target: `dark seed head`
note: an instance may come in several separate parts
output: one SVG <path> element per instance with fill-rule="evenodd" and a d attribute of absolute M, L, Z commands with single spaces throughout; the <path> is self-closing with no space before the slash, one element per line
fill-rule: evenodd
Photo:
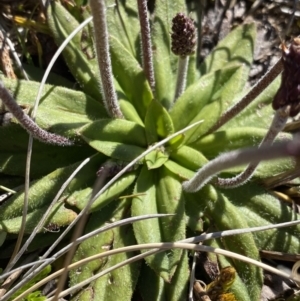
<path fill-rule="evenodd" d="M 173 19 L 172 32 L 171 39 L 172 37 L 172 43 L 171 48 L 173 53 L 180 56 L 184 57 L 192 54 L 195 52 L 196 40 L 194 20 L 186 16 L 182 13 L 178 13 Z"/>
<path fill-rule="evenodd" d="M 281 85 L 274 98 L 272 104 L 274 111 L 282 107 L 289 105 L 290 107 L 290 116 L 293 117 L 299 113 L 300 109 L 300 38 L 298 37 L 293 39 L 291 44 L 287 49 L 286 45 L 282 44 L 282 61 L 283 65 L 282 80 Z"/>

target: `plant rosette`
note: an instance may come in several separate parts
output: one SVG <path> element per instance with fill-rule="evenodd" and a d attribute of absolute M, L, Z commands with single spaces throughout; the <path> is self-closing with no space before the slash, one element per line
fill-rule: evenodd
<path fill-rule="evenodd" d="M 84 158 L 90 156 L 91 160 L 74 178 L 52 210 L 42 233 L 38 234 L 28 250 L 50 245 L 58 234 L 50 228 L 60 229 L 68 225 L 87 204 L 92 191 L 97 171 L 108 162 L 117 167 L 124 166 L 156 143 L 189 125 L 202 120 L 203 122 L 146 155 L 132 170 L 124 174 L 92 204 L 85 232 L 101 227 L 108 221 L 117 220 L 125 217 L 156 213 L 167 213 L 173 216 L 136 222 L 132 225 L 111 230 L 88 240 L 79 246 L 73 261 L 101 252 L 108 245 L 115 248 L 137 243 L 173 242 L 185 239 L 187 234 L 209 229 L 224 230 L 266 225 L 299 219 L 299 216 L 260 185 L 261 180 L 291 169 L 294 164 L 289 158 L 260 164 L 251 181 L 241 187 L 233 189 L 221 189 L 212 183 L 195 193 L 183 192 L 182 182 L 192 177 L 199 168 L 220 154 L 231 150 L 258 145 L 265 135 L 274 114 L 270 104 L 280 84 L 279 78 L 273 81 L 245 110 L 214 132 L 207 134 L 223 113 L 247 93 L 246 85 L 255 47 L 256 29 L 254 24 L 244 24 L 232 30 L 197 68 L 195 55 L 189 56 L 185 91 L 175 100 L 178 58 L 171 50 L 171 36 L 172 20 L 176 14 L 186 12 L 185 1 L 157 1 L 151 22 L 151 33 L 155 82 L 155 93 L 153 93 L 142 66 L 140 42 L 140 26 L 136 1 L 130 0 L 125 2 L 106 1 L 107 22 L 114 83 L 123 119 L 111 118 L 106 111 L 101 92 L 97 59 L 93 51 L 93 25 L 89 25 L 75 36 L 62 52 L 67 65 L 80 86 L 80 91 L 54 85 L 46 85 L 36 119 L 41 128 L 65 136 L 74 141 L 74 145 L 62 147 L 34 141 L 28 214 L 25 233 L 29 235 L 61 186 Z M 186 300 L 187 284 L 189 276 L 188 256 L 184 250 L 177 249 L 148 256 L 145 264 L 134 263 L 100 278 L 74 296 L 71 300 L 130 300 L 137 286 L 143 300 Z M 259 250 L 264 249 L 290 253 L 299 253 L 300 226 L 234 236 L 218 240 L 219 247 L 259 260 Z M 13 118 L 8 125 L 0 127 L 0 171 L 6 185 L 12 189 L 19 185 L 24 173 L 28 136 Z M 220 266 L 234 266 L 237 275 L 231 290 L 239 301 L 259 300 L 263 279 L 262 270 L 252 265 L 220 256 Z M 47 15 L 49 29 L 58 46 L 89 15 L 86 7 L 67 8 L 54 1 L 48 8 Z M 18 192 L 2 204 L 0 212 L 0 231 L 7 234 L 0 257 L 8 257 L 12 239 L 20 229 L 24 195 L 22 187 Z M 38 82 L 1 78 L 21 106 L 30 111 L 39 86 Z M 79 270 L 70 272 L 70 286 L 133 255 L 125 253 L 107 259 L 85 265 Z M 232 177 L 244 170 L 245 166 L 223 171 L 220 177 Z M 279 138 L 291 139 L 286 133 Z"/>

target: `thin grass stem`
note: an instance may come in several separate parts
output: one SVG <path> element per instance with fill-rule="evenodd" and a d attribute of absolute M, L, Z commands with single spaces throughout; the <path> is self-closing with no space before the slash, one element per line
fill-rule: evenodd
<path fill-rule="evenodd" d="M 188 295 L 189 301 L 193 301 L 193 294 L 195 278 L 196 264 L 197 253 L 195 252 L 193 252 L 192 255 L 193 259 L 191 267 L 190 275 L 189 280 L 189 290 Z"/>
<path fill-rule="evenodd" d="M 81 217 L 83 215 L 87 212 L 94 201 L 107 189 L 118 179 L 128 170 L 132 167 L 149 153 L 168 142 L 170 140 L 177 136 L 182 134 L 203 122 L 202 120 L 192 124 L 181 130 L 171 135 L 154 145 L 149 148 L 143 153 L 131 162 L 125 167 L 115 176 L 97 193 L 90 200 L 87 205 L 78 215 L 65 230 L 61 235 L 48 249 L 44 256 L 46 256 L 52 252 L 53 250 L 67 233 L 73 228 Z M 14 287 L 14 291 L 15 291 L 30 280 L 24 280 L 19 283 Z M 31 275 L 33 278 L 40 270 L 41 267 L 37 269 Z M 7 300 L 13 293 L 9 292 L 8 297 L 4 297 L 3 301 Z M 75 245 L 75 242 L 71 243 Z"/>
<path fill-rule="evenodd" d="M 0 184 L 0 189 L 12 194 L 15 194 L 16 192 L 17 191 L 8 188 L 1 185 Z"/>
<path fill-rule="evenodd" d="M 58 258 L 64 254 L 75 244 L 77 245 L 93 236 L 99 234 L 116 227 L 122 226 L 138 221 L 151 218 L 157 218 L 161 217 L 170 216 L 170 214 L 150 214 L 141 216 L 128 218 L 105 226 L 95 230 L 94 231 L 83 236 L 79 238 L 73 243 L 71 243 L 65 247 L 48 259 L 44 259 L 42 260 L 48 260 L 37 268 L 32 268 L 26 273 L 21 281 L 10 291 L 5 295 L 1 301 L 7 300 L 9 298 L 18 290 L 24 285 L 26 284 L 36 275 L 47 265 L 52 263 Z M 29 273 L 34 270 L 31 274 Z M 0 278 L 1 279 L 2 274 Z M 44 278 L 47 279 L 49 278 Z"/>
<path fill-rule="evenodd" d="M 34 238 L 36 234 L 40 231 L 43 226 L 53 207 L 59 199 L 66 188 L 75 176 L 90 160 L 90 158 L 87 158 L 80 164 L 65 182 L 62 186 L 42 217 L 37 225 L 34 229 L 29 237 L 21 249 L 11 262 L 9 264 L 6 268 L 4 272 L 8 272 L 12 268 L 27 249 L 30 244 Z"/>
<path fill-rule="evenodd" d="M 267 230 L 284 227 L 296 225 L 300 223 L 300 219 L 296 221 L 288 222 L 272 225 L 258 227 L 237 229 L 217 232 L 206 234 L 186 239 L 179 241 L 181 243 L 190 243 L 194 244 L 206 240 L 229 236 L 234 235 Z M 110 268 L 105 271 L 101 272 L 100 277 L 108 273 L 113 270 L 121 267 L 125 265 L 136 261 L 157 253 L 165 251 L 166 250 L 159 247 L 156 248 L 138 255 L 131 258 Z M 55 273 L 50 275 L 41 281 L 30 288 L 12 301 L 17 301 L 24 297 L 31 292 L 39 288 L 39 287 L 60 275 L 64 269 L 62 269 Z M 99 258 L 99 256 L 103 256 L 104 252 L 84 259 L 79 262 L 74 263 L 68 267 L 68 271 L 69 270 L 76 268 L 91 261 Z M 122 250 L 126 249 L 128 252 L 133 250 L 132 248 L 140 246 L 133 246 L 131 247 L 126 247 L 122 248 Z M 105 252 L 106 255 L 109 256 L 118 253 L 117 250 L 107 251 L 109 252 L 113 252 L 113 254 L 109 253 L 109 255 Z M 164 244 L 166 243 L 160 243 L 160 246 Z M 168 243 L 172 245 L 174 243 Z M 147 245 L 153 245 L 152 243 Z M 89 282 L 85 283 L 88 284 Z"/>
<path fill-rule="evenodd" d="M 229 251 L 204 245 L 197 245 L 179 242 L 173 243 L 158 243 L 144 244 L 131 246 L 109 251 L 93 256 L 92 260 L 99 259 L 107 256 L 111 256 L 123 252 L 131 252 L 140 250 L 145 249 L 158 248 L 164 251 L 170 249 L 184 249 L 199 252 L 215 253 L 216 254 L 225 256 L 251 264 L 277 275 L 297 282 L 297 278 L 296 280 L 295 277 L 275 268 L 263 263 L 248 257 Z M 59 298 L 65 297 L 65 296 L 75 292 L 104 275 L 109 273 L 114 270 L 133 262 L 144 258 L 146 253 L 144 253 L 131 258 L 129 262 L 129 260 L 124 261 L 81 282 L 66 290 L 59 294 Z M 55 299 L 51 298 L 46 299 L 46 301 L 51 301 Z M 22 300 L 19 297 L 13 300 L 14 301 Z M 89 262 L 91 259 L 89 257 Z M 141 255 L 143 255 L 141 259 Z"/>
<path fill-rule="evenodd" d="M 31 262 L 27 264 L 23 264 L 20 266 L 14 269 L 9 271 L 10 272 L 2 273 L 0 276 L 0 280 L 2 280 L 6 278 L 12 274 L 18 271 L 22 271 L 26 269 L 30 268 L 34 266 L 42 263 L 46 263 L 47 265 L 52 263 L 55 259 L 51 257 L 50 258 L 44 259 L 40 259 L 36 261 Z"/>
<path fill-rule="evenodd" d="M 14 249 L 13 254 L 9 263 L 8 266 L 12 265 L 11 262 L 16 260 L 14 258 L 19 250 L 24 233 L 24 230 L 26 221 L 28 202 L 28 197 L 30 177 L 30 166 L 31 162 L 32 148 L 33 140 L 30 134 L 28 144 L 26 160 L 25 179 L 25 187 L 24 206 L 21 225 L 21 230 L 18 236 L 18 238 Z M 37 111 L 38 106 L 46 80 L 49 74 L 51 69 L 53 66 L 59 55 L 63 50 L 72 38 L 85 26 L 93 19 L 90 17 L 77 27 L 67 38 L 64 42 L 59 48 L 53 57 L 47 68 L 42 80 L 37 96 L 32 113 L 33 120 L 35 118 Z M 41 130 L 50 135 L 54 135 L 45 131 L 41 129 Z M 66 138 L 62 137 L 62 138 L 67 139 L 68 143 L 72 142 Z M 31 120 L 26 114 L 25 117 L 28 117 L 28 120 Z M 55 135 L 55 137 L 59 137 L 61 136 Z M 21 110 L 22 114 L 24 112 Z M 33 122 L 34 126 L 36 124 Z"/>
<path fill-rule="evenodd" d="M 23 67 L 18 55 L 11 40 L 8 37 L 6 33 L 5 37 L 5 41 L 9 47 L 17 66 L 21 72 L 23 76 L 26 80 L 29 80 L 29 78 L 24 68 Z M 5 31 L 0 23 L 0 30 L 1 32 L 5 32 Z"/>

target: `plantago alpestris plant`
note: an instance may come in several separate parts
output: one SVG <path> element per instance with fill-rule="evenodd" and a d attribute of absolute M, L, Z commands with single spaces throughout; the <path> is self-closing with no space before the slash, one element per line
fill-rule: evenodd
<path fill-rule="evenodd" d="M 156 1 L 155 10 L 149 26 L 145 1 L 102 1 L 90 0 L 94 23 L 76 35 L 64 50 L 64 59 L 80 86 L 81 91 L 50 85 L 46 86 L 37 117 L 38 126 L 63 137 L 74 145 L 63 147 L 34 142 L 28 215 L 25 230 L 26 235 L 30 234 L 61 186 L 84 158 L 90 157 L 90 161 L 74 178 L 53 208 L 43 228 L 44 233 L 38 233 L 29 250 L 51 245 L 61 230 L 75 219 L 79 211 L 85 208 L 92 193 L 96 173 L 110 166 L 111 173 L 105 181 L 150 147 L 187 126 L 200 121 L 204 122 L 174 137 L 164 145 L 153 150 L 117 180 L 91 204 L 89 219 L 84 231 L 89 232 L 102 226 L 106 223 L 130 216 L 159 213 L 173 214 L 164 218 L 139 221 L 130 226 L 110 230 L 81 243 L 74 256 L 74 262 L 107 249 L 114 249 L 135 243 L 172 242 L 185 239 L 188 233 L 210 229 L 224 230 L 264 225 L 298 219 L 297 215 L 258 184 L 260 180 L 293 168 L 293 161 L 289 159 L 260 164 L 253 175 L 253 180 L 236 189 L 224 190 L 213 182 L 205 185 L 197 193 L 182 190 L 182 182 L 194 177 L 196 171 L 221 153 L 259 144 L 266 134 L 272 119 L 273 112 L 270 104 L 280 84 L 279 77 L 254 93 L 253 102 L 238 115 L 226 113 L 241 99 L 246 99 L 252 93 L 245 89 L 255 46 L 255 24 L 245 24 L 234 29 L 216 48 L 197 69 L 193 53 L 196 41 L 193 20 L 188 19 L 184 0 Z M 140 293 L 142 300 L 186 300 L 189 274 L 188 257 L 186 251 L 176 250 L 154 254 L 146 258 L 145 263 L 134 263 L 100 278 L 72 296 L 72 300 L 94 299 L 99 300 L 131 300 L 134 290 Z M 300 250 L 299 238 L 300 226 L 254 234 L 248 233 L 208 243 L 259 260 L 259 249 L 296 253 Z M 26 153 L 26 133 L 13 118 L 8 125 L 0 128 L 0 153 L 1 176 L 5 179 L 3 185 L 12 189 L 19 185 L 24 172 L 24 161 Z M 219 256 L 220 267 L 233 266 L 237 272 L 234 283 L 230 288 L 236 299 L 242 301 L 259 300 L 263 279 L 261 270 L 253 265 Z M 47 9 L 48 26 L 57 44 L 61 44 L 88 14 L 88 7 L 74 7 L 68 10 L 58 2 L 52 2 Z M 20 229 L 24 193 L 22 187 L 0 207 L 0 229 L 3 240 L 1 257 L 6 258 L 10 255 L 11 242 Z M 73 286 L 99 271 L 131 257 L 134 253 L 122 253 L 97 262 L 92 262 L 70 273 L 69 285 Z M 2 78 L 5 87 L 9 89 L 19 104 L 31 109 L 40 83 Z M 228 179 L 244 171 L 243 166 L 225 170 L 221 175 Z M 182 46 L 190 46 L 189 51 L 180 52 Z M 87 51 L 95 47 L 97 55 Z M 181 37 L 181 31 L 191 35 Z M 242 162 L 253 164 L 251 159 Z M 171 44 L 171 35 L 176 41 Z M 291 139 L 286 133 L 284 139 Z"/>

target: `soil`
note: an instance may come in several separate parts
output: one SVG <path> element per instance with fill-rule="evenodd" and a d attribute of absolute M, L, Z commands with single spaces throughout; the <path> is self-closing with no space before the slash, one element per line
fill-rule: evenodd
<path fill-rule="evenodd" d="M 257 37 L 255 54 L 252 69 L 250 75 L 249 82 L 252 86 L 281 56 L 281 43 L 288 43 L 293 38 L 299 35 L 300 31 L 300 2 L 292 0 L 264 0 L 249 1 L 243 0 L 239 1 L 235 0 L 227 1 L 223 0 L 209 1 L 188 1 L 190 9 L 196 13 L 198 17 L 203 15 L 202 28 L 200 37 L 201 45 L 201 49 L 199 55 L 201 62 L 217 43 L 220 40 L 230 32 L 233 28 L 242 23 L 246 23 L 255 22 L 257 26 Z"/>

